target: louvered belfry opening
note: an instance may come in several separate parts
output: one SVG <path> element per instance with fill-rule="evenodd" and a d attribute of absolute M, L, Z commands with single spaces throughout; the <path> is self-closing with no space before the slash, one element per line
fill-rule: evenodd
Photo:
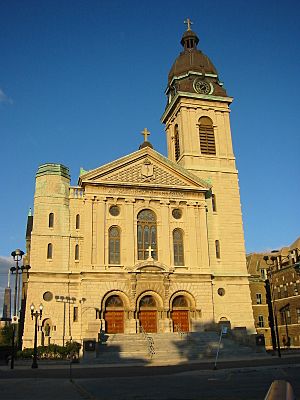
<path fill-rule="evenodd" d="M 175 159 L 177 162 L 180 157 L 180 148 L 179 135 L 179 131 L 178 126 L 176 123 L 174 130 L 174 134 L 175 150 Z"/>
<path fill-rule="evenodd" d="M 202 154 L 216 155 L 215 137 L 214 134 L 213 124 L 210 118 L 206 117 L 201 117 L 199 120 L 199 131 L 200 145 L 200 149 Z"/>

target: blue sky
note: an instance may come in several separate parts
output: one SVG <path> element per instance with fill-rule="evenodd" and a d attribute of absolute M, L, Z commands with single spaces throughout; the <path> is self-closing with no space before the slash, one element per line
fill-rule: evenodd
<path fill-rule="evenodd" d="M 185 28 L 183 20 L 189 16 L 194 23 L 193 27 L 200 39 L 199 48 L 211 58 L 229 95 L 234 97 L 231 115 L 232 135 L 239 174 L 246 246 L 247 252 L 278 248 L 292 243 L 299 235 L 299 134 L 300 130 L 299 105 L 300 82 L 299 82 L 300 1 L 251 1 L 233 0 L 208 2 L 192 0 L 186 3 L 177 0 L 160 2 L 138 1 L 51 0 L 35 1 L 31 0 L 11 1 L 0 4 L 0 55 L 0 118 L 2 178 L 0 240 L 0 281 L 7 277 L 6 259 L 15 248 L 25 249 L 25 229 L 28 209 L 33 206 L 34 180 L 38 165 L 48 162 L 62 163 L 69 167 L 72 175 L 72 184 L 76 184 L 80 167 L 91 169 L 136 150 L 142 141 L 141 130 L 146 126 L 151 132 L 150 139 L 156 150 L 166 155 L 164 128 L 159 121 L 167 101 L 164 94 L 169 69 L 181 50 L 180 40 Z"/>

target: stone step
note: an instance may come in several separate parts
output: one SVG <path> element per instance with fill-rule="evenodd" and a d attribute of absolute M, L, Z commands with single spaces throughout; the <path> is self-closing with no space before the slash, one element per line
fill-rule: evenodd
<path fill-rule="evenodd" d="M 210 359 L 215 358 L 219 344 L 219 334 L 216 332 L 195 332 L 182 335 L 175 333 L 155 333 L 150 335 L 153 341 L 155 353 L 150 359 L 146 338 L 141 334 L 119 334 L 107 335 L 106 342 L 98 345 L 96 362 L 104 364 L 107 363 L 128 363 L 132 362 L 139 363 L 163 362 L 167 363 L 171 360 L 173 363 L 191 360 Z M 222 339 L 219 355 L 220 358 L 230 358 L 230 357 L 253 354 L 254 350 L 250 347 L 244 346 L 238 344 L 228 337 Z"/>

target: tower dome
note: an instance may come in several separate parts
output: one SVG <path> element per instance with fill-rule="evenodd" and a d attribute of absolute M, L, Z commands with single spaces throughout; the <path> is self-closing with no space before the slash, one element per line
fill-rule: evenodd
<path fill-rule="evenodd" d="M 188 28 L 184 33 L 180 42 L 183 47 L 183 50 L 176 59 L 171 68 L 168 77 L 168 83 L 167 94 L 170 102 L 171 100 L 177 92 L 182 92 L 199 94 L 204 95 L 210 95 L 227 97 L 226 92 L 218 78 L 218 73 L 210 58 L 197 48 L 199 41 L 197 34 L 190 29 L 191 22 L 189 19 L 185 22 L 188 24 Z"/>

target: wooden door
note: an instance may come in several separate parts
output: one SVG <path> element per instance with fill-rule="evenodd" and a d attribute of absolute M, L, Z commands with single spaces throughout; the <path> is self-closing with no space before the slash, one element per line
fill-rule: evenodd
<path fill-rule="evenodd" d="M 184 332 L 189 332 L 189 311 L 187 310 L 175 310 L 172 312 L 173 330 L 176 331 L 176 325 L 178 325 L 180 326 L 180 330 Z"/>
<path fill-rule="evenodd" d="M 124 333 L 124 311 L 106 311 L 104 315 L 105 322 L 106 328 L 106 333 Z"/>
<path fill-rule="evenodd" d="M 139 317 L 140 325 L 144 328 L 145 332 L 150 333 L 156 333 L 157 331 L 157 311 L 155 310 L 141 310 L 139 314 Z"/>

